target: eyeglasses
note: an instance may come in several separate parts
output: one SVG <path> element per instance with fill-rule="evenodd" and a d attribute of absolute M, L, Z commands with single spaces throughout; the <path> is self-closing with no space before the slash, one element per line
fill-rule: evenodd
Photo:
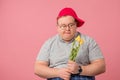
<path fill-rule="evenodd" d="M 76 23 L 69 23 L 68 25 L 62 24 L 63 25 L 58 25 L 62 30 L 66 30 L 68 26 L 70 29 L 71 29 L 75 27 L 76 27 Z"/>

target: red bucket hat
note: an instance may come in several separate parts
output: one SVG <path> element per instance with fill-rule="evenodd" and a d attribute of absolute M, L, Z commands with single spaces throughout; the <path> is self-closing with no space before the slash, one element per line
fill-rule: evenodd
<path fill-rule="evenodd" d="M 74 19 L 75 17 L 75 19 L 78 23 L 77 22 L 77 27 L 81 27 L 84 23 L 84 21 L 78 17 L 74 10 L 71 8 L 63 8 L 58 15 L 57 18 L 58 19 L 63 16 L 65 16 L 69 15 L 73 17 Z"/>

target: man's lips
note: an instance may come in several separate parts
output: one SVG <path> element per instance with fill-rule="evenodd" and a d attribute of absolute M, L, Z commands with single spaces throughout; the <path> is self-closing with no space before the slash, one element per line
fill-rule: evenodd
<path fill-rule="evenodd" d="M 65 32 L 65 34 L 70 34 L 70 32 Z"/>

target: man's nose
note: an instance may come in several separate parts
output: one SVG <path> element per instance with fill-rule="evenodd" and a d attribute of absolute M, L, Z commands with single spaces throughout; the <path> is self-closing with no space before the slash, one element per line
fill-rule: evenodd
<path fill-rule="evenodd" d="M 68 26 L 67 25 L 66 30 L 70 30 L 70 27 Z"/>

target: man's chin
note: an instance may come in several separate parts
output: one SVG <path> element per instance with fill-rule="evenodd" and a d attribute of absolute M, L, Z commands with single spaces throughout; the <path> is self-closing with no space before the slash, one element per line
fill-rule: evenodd
<path fill-rule="evenodd" d="M 71 41 L 71 38 L 69 37 L 65 37 L 64 40 L 67 41 Z"/>

